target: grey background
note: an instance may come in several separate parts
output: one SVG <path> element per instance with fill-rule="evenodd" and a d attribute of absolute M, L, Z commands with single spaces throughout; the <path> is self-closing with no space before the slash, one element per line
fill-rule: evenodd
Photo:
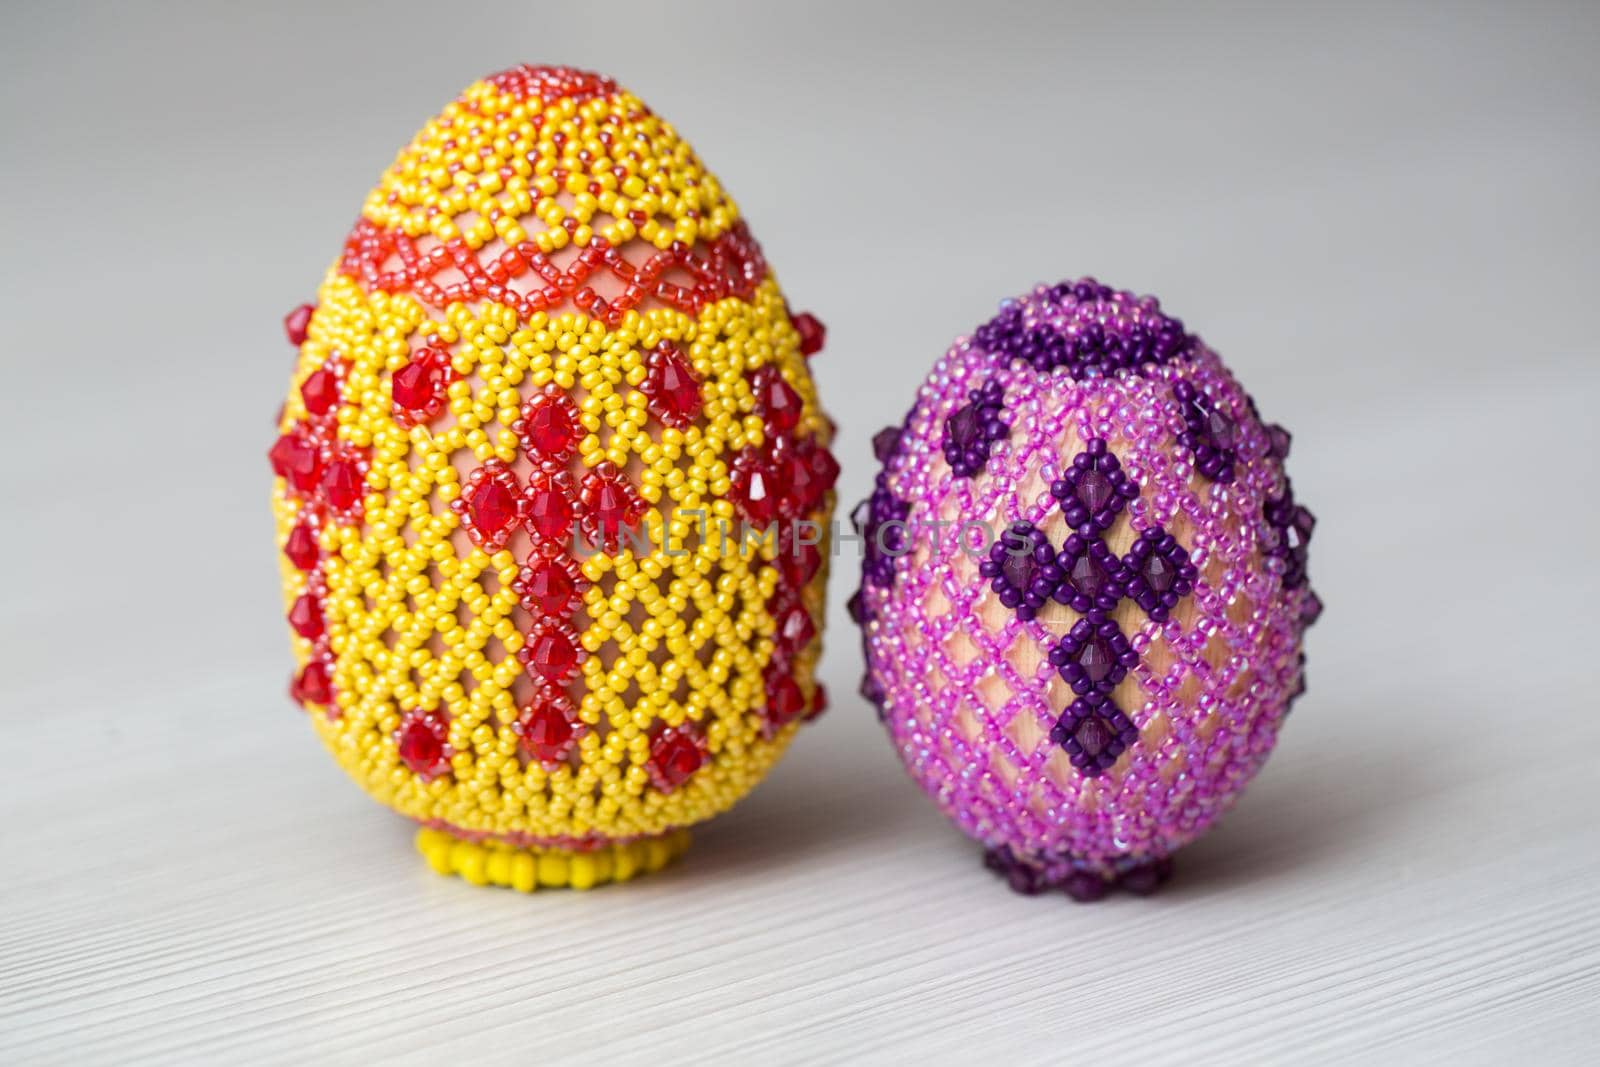
<path fill-rule="evenodd" d="M 1341 4 L 1321 10 L 1229 5 L 472 5 L 8 6 L 0 19 L 4 483 L 0 808 L 0 1060 L 335 1059 L 523 1060 L 838 1059 L 1275 1058 L 1502 1061 L 1514 1052 L 1574 1061 L 1593 1044 L 1600 955 L 1596 819 L 1595 312 L 1600 19 L 1593 5 Z M 837 567 L 825 670 L 836 705 L 745 804 L 703 830 L 684 864 L 644 883 L 585 896 L 477 892 L 425 872 L 402 824 L 346 783 L 282 695 L 289 662 L 276 585 L 265 454 L 291 362 L 278 319 L 312 292 L 372 182 L 417 126 L 473 78 L 526 59 L 612 72 L 681 128 L 742 205 L 795 307 L 816 309 L 831 331 L 814 368 L 840 430 L 844 510 L 871 482 L 869 435 L 899 414 L 935 356 L 1012 292 L 1081 273 L 1159 296 L 1226 357 L 1268 417 L 1293 429 L 1295 489 L 1320 517 L 1310 572 L 1329 609 L 1309 638 L 1311 685 L 1267 770 L 1220 828 L 1180 856 L 1180 878 L 1159 898 L 1082 907 L 1006 894 L 906 779 L 854 689 L 860 659 L 842 608 L 855 567 Z"/>

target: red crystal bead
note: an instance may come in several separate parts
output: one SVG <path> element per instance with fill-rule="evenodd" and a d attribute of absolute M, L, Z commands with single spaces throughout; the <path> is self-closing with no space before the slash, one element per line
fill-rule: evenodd
<path fill-rule="evenodd" d="M 318 658 L 309 661 L 296 678 L 291 688 L 291 694 L 295 700 L 303 704 L 309 703 L 323 705 L 330 705 L 332 698 L 331 669 L 325 660 Z"/>
<path fill-rule="evenodd" d="M 604 463 L 584 475 L 579 496 L 583 507 L 583 532 L 593 545 L 614 548 L 626 530 L 638 523 L 646 508 L 645 503 L 622 473 L 610 463 Z"/>
<path fill-rule="evenodd" d="M 519 661 L 536 676 L 558 686 L 569 680 L 575 673 L 581 660 L 581 653 L 576 634 L 569 625 L 558 621 L 544 620 L 528 636 L 525 644 L 518 654 Z"/>
<path fill-rule="evenodd" d="M 820 550 L 816 544 L 791 542 L 781 545 L 778 560 L 780 572 L 786 584 L 795 589 L 803 587 L 814 577 L 821 567 L 822 559 Z"/>
<path fill-rule="evenodd" d="M 528 452 L 536 456 L 556 461 L 563 461 L 570 457 L 585 434 L 578 411 L 569 396 L 557 386 L 552 383 L 525 401 L 520 417 L 512 426 L 513 431 L 519 436 Z"/>
<path fill-rule="evenodd" d="M 269 458 L 275 473 L 286 479 L 293 488 L 301 492 L 310 492 L 317 486 L 321 471 L 321 457 L 316 445 L 297 428 L 280 436 L 269 451 Z"/>
<path fill-rule="evenodd" d="M 779 438 L 773 451 L 775 463 L 780 466 L 785 497 L 781 504 L 782 509 L 792 514 L 803 514 L 811 509 L 811 501 L 820 496 L 813 485 L 814 475 L 809 441 L 791 445 L 786 443 L 789 439 Z"/>
<path fill-rule="evenodd" d="M 811 485 L 813 496 L 807 501 L 807 511 L 813 510 L 821 504 L 826 494 L 835 488 L 841 469 L 839 463 L 827 447 L 818 445 L 810 452 L 811 465 L 813 478 Z"/>
<path fill-rule="evenodd" d="M 769 722 L 775 727 L 781 727 L 796 718 L 806 707 L 806 700 L 798 684 L 786 670 L 769 671 L 766 714 Z"/>
<path fill-rule="evenodd" d="M 298 348 L 306 339 L 309 323 L 315 309 L 313 305 L 308 303 L 298 306 L 285 316 L 283 321 L 286 334 L 290 343 Z"/>
<path fill-rule="evenodd" d="M 814 684 L 812 704 L 806 716 L 806 721 L 811 721 L 822 715 L 827 709 L 829 705 L 828 695 L 825 686 L 820 681 Z"/>
<path fill-rule="evenodd" d="M 418 351 L 406 365 L 394 373 L 391 382 L 391 393 L 397 412 L 407 422 L 430 418 L 443 410 L 447 399 L 446 391 L 449 380 L 449 357 L 439 349 L 425 348 Z"/>
<path fill-rule="evenodd" d="M 806 647 L 816 635 L 815 625 L 808 610 L 802 604 L 794 604 L 779 620 L 778 637 L 788 650 L 797 651 Z"/>
<path fill-rule="evenodd" d="M 348 512 L 361 501 L 365 485 L 364 477 L 356 460 L 346 458 L 330 461 L 324 469 L 321 480 L 321 488 L 330 507 L 339 512 Z"/>
<path fill-rule="evenodd" d="M 702 765 L 704 757 L 699 747 L 690 737 L 672 730 L 667 730 L 657 737 L 652 744 L 649 762 L 649 770 L 657 788 L 662 792 L 670 792 L 683 785 Z"/>
<path fill-rule="evenodd" d="M 565 539 L 570 533 L 574 510 L 570 485 L 565 477 L 545 472 L 535 472 L 530 478 L 530 483 L 523 502 L 524 514 L 531 529 L 541 537 L 553 542 Z"/>
<path fill-rule="evenodd" d="M 513 584 L 513 590 L 518 593 L 522 606 L 531 613 L 542 616 L 564 616 L 572 610 L 582 585 L 582 574 L 573 562 L 552 556 L 539 557 L 535 556 L 523 569 Z"/>
<path fill-rule="evenodd" d="M 468 514 L 470 520 L 483 536 L 487 537 L 502 532 L 516 517 L 517 504 L 514 492 L 501 482 L 491 478 L 483 480 L 470 494 L 468 500 Z"/>
<path fill-rule="evenodd" d="M 289 611 L 288 620 L 291 626 L 298 635 L 308 640 L 317 640 L 325 631 L 324 618 L 320 603 L 312 594 L 306 593 L 297 598 Z"/>
<path fill-rule="evenodd" d="M 793 316 L 791 320 L 800 337 L 800 350 L 803 356 L 809 357 L 822 349 L 825 341 L 826 329 L 823 323 L 810 313 L 804 312 Z"/>
<path fill-rule="evenodd" d="M 781 434 L 789 433 L 798 424 L 802 410 L 802 400 L 774 366 L 766 366 L 758 369 L 752 376 L 752 387 L 756 400 L 756 410 L 773 432 Z"/>
<path fill-rule="evenodd" d="M 316 371 L 307 377 L 301 386 L 302 401 L 308 413 L 314 416 L 325 415 L 339 403 L 339 381 L 335 372 L 327 368 L 323 368 Z"/>
<path fill-rule="evenodd" d="M 748 520 L 764 525 L 771 522 L 778 514 L 782 493 L 782 480 L 779 473 L 779 465 L 768 452 L 749 447 L 743 450 L 735 457 L 731 473 L 732 495 L 735 504 Z"/>
<path fill-rule="evenodd" d="M 395 736 L 400 760 L 413 772 L 425 780 L 429 780 L 449 770 L 449 758 L 452 754 L 448 741 L 448 726 L 443 717 L 433 713 L 410 712 L 404 718 Z"/>
<path fill-rule="evenodd" d="M 570 752 L 579 731 L 573 721 L 561 708 L 552 702 L 540 704 L 529 710 L 520 723 L 518 732 L 524 749 L 541 763 L 550 764 L 561 762 Z"/>
<path fill-rule="evenodd" d="M 293 565 L 301 571 L 309 571 L 315 566 L 320 556 L 320 548 L 315 528 L 303 522 L 298 524 L 291 530 L 284 543 L 284 553 Z"/>
<path fill-rule="evenodd" d="M 503 548 L 516 526 L 520 510 L 520 487 L 509 467 L 499 459 L 492 459 L 469 474 L 459 496 L 449 505 L 461 520 L 465 530 L 474 544 L 488 552 L 496 552 Z"/>
<path fill-rule="evenodd" d="M 682 428 L 691 424 L 700 414 L 703 406 L 699 379 L 679 350 L 669 342 L 663 341 L 652 350 L 647 361 L 647 375 L 641 388 L 650 400 L 650 409 L 664 425 L 675 428 Z"/>

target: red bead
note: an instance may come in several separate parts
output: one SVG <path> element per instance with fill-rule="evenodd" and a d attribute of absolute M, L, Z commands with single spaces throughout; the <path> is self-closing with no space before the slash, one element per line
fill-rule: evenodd
<path fill-rule="evenodd" d="M 577 604 L 578 595 L 586 583 L 575 561 L 552 554 L 533 556 L 513 582 L 513 590 L 518 594 L 523 607 L 534 615 L 559 617 L 569 614 Z"/>
<path fill-rule="evenodd" d="M 516 519 L 517 502 L 514 492 L 502 483 L 492 479 L 484 479 L 469 495 L 468 512 L 470 520 L 482 535 L 488 537 L 501 532 Z"/>
<path fill-rule="evenodd" d="M 806 700 L 798 684 L 786 670 L 769 670 L 766 716 L 770 724 L 775 727 L 780 727 L 790 722 L 806 710 Z"/>
<path fill-rule="evenodd" d="M 316 445 L 298 428 L 280 436 L 268 453 L 275 474 L 286 479 L 293 488 L 301 492 L 310 492 L 317 486 L 321 471 L 321 457 Z"/>
<path fill-rule="evenodd" d="M 553 542 L 562 541 L 569 536 L 574 513 L 570 481 L 562 475 L 539 471 L 530 475 L 530 483 L 523 501 L 523 512 L 531 530 L 541 537 Z"/>
<path fill-rule="evenodd" d="M 298 635 L 308 640 L 315 640 L 325 632 L 324 618 L 320 603 L 315 597 L 308 593 L 298 597 L 292 606 L 288 615 L 288 621 Z"/>
<path fill-rule="evenodd" d="M 781 575 L 789 586 L 796 589 L 802 588 L 814 577 L 821 567 L 822 559 L 820 550 L 816 544 L 800 543 L 791 538 L 787 544 L 780 544 L 778 563 Z"/>
<path fill-rule="evenodd" d="M 466 533 L 475 545 L 488 552 L 497 552 L 503 548 L 517 525 L 521 509 L 520 496 L 521 488 L 509 467 L 499 459 L 492 459 L 470 473 L 459 496 L 449 505 L 461 520 Z"/>
<path fill-rule="evenodd" d="M 316 371 L 305 379 L 301 386 L 302 401 L 308 413 L 315 416 L 325 415 L 339 403 L 339 380 L 334 371 L 324 368 Z"/>
<path fill-rule="evenodd" d="M 836 483 L 839 471 L 838 464 L 827 450 L 809 439 L 792 444 L 787 443 L 788 439 L 780 439 L 774 454 L 781 465 L 786 493 L 782 503 L 785 510 L 796 517 L 809 515 L 822 505 L 826 495 Z"/>
<path fill-rule="evenodd" d="M 793 430 L 800 420 L 803 401 L 773 365 L 757 369 L 752 376 L 752 388 L 755 394 L 757 412 L 773 433 L 786 434 Z"/>
<path fill-rule="evenodd" d="M 320 548 L 315 528 L 303 522 L 296 525 L 290 532 L 284 543 L 284 553 L 293 565 L 301 571 L 309 571 L 315 566 L 320 556 Z"/>
<path fill-rule="evenodd" d="M 641 388 L 650 400 L 650 409 L 664 425 L 681 429 L 691 424 L 700 415 L 703 405 L 698 377 L 676 346 L 667 341 L 662 341 L 651 352 L 647 360 L 647 374 Z"/>
<path fill-rule="evenodd" d="M 547 619 L 536 625 L 518 654 L 518 659 L 534 676 L 554 685 L 561 685 L 574 676 L 581 661 L 581 651 L 575 631 L 566 623 Z"/>
<path fill-rule="evenodd" d="M 326 661 L 316 657 L 308 662 L 294 681 L 291 687 L 291 695 L 297 702 L 324 705 L 330 705 L 332 698 L 331 671 Z"/>
<path fill-rule="evenodd" d="M 425 348 L 418 351 L 407 364 L 394 373 L 391 382 L 391 392 L 397 414 L 403 423 L 410 424 L 433 417 L 443 410 L 447 401 L 447 388 L 450 376 L 449 359 L 447 354 L 435 348 Z"/>
<path fill-rule="evenodd" d="M 690 737 L 669 729 L 658 736 L 652 744 L 648 768 L 656 787 L 663 793 L 671 792 L 684 784 L 702 765 L 704 757 L 699 747 Z"/>
<path fill-rule="evenodd" d="M 519 723 L 518 730 L 523 748 L 531 756 L 547 765 L 562 762 L 571 751 L 579 732 L 577 726 L 565 711 L 554 702 L 545 702 L 532 707 Z"/>
<path fill-rule="evenodd" d="M 451 748 L 448 743 L 448 726 L 446 720 L 438 713 L 407 712 L 395 734 L 399 758 L 406 767 L 426 781 L 448 771 Z"/>
<path fill-rule="evenodd" d="M 748 446 L 735 457 L 731 474 L 733 501 L 747 520 L 763 525 L 769 523 L 777 516 L 783 491 L 783 484 L 778 465 L 769 452 Z"/>
<path fill-rule="evenodd" d="M 809 612 L 803 605 L 796 603 L 779 619 L 778 637 L 786 649 L 796 652 L 806 647 L 816 635 L 816 628 Z"/>
<path fill-rule="evenodd" d="M 791 321 L 800 336 L 800 350 L 802 355 L 808 357 L 821 350 L 824 345 L 826 330 L 825 325 L 812 314 L 804 312 L 791 317 Z"/>
<path fill-rule="evenodd" d="M 827 709 L 829 705 L 828 695 L 825 686 L 820 681 L 814 684 L 812 704 L 806 716 L 806 721 L 811 721 L 822 715 Z"/>
<path fill-rule="evenodd" d="M 611 463 L 603 463 L 583 476 L 580 491 L 580 500 L 583 506 L 582 525 L 583 533 L 593 545 L 614 549 L 626 531 L 636 526 L 646 509 L 645 503 L 624 475 Z"/>
<path fill-rule="evenodd" d="M 328 504 L 335 511 L 348 512 L 361 501 L 365 486 L 364 476 L 356 459 L 341 458 L 333 460 L 326 465 L 321 478 L 321 487 Z"/>
<path fill-rule="evenodd" d="M 565 392 L 552 383 L 526 401 L 519 419 L 512 424 L 512 429 L 521 439 L 527 452 L 537 457 L 561 462 L 570 457 L 583 437 L 584 431 L 577 408 Z"/>
<path fill-rule="evenodd" d="M 315 309 L 313 304 L 302 304 L 286 315 L 283 321 L 286 334 L 290 343 L 297 347 L 303 344 L 306 339 L 309 323 Z"/>
<path fill-rule="evenodd" d="M 810 511 L 820 506 L 827 492 L 834 490 L 840 473 L 840 465 L 827 447 L 817 444 L 809 453 L 812 477 L 811 485 L 812 495 L 808 501 L 806 510 Z"/>

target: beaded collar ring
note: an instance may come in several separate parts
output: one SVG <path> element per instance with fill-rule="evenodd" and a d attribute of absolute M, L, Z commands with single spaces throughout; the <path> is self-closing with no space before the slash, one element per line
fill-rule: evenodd
<path fill-rule="evenodd" d="M 1306 553 L 1314 519 L 1295 499 L 1284 469 L 1290 435 L 1259 419 L 1255 405 L 1211 350 L 1156 302 L 1085 279 L 1040 289 L 1002 304 L 998 315 L 950 349 L 925 380 L 904 425 L 874 439 L 881 473 L 854 517 L 867 545 L 861 585 L 850 606 L 864 637 L 867 671 L 863 684 L 911 775 L 960 828 L 986 846 L 986 862 L 1021 893 L 1060 889 L 1079 901 L 1097 899 L 1114 887 L 1149 893 L 1167 879 L 1174 850 L 1197 837 L 1225 811 L 1268 757 L 1291 703 L 1304 690 L 1303 634 L 1322 608 L 1306 581 Z"/>
<path fill-rule="evenodd" d="M 826 698 L 816 679 L 833 487 L 832 426 L 819 407 L 806 359 L 823 347 L 823 325 L 791 311 L 736 206 L 672 128 L 610 79 L 576 70 L 521 66 L 473 84 L 405 147 L 371 194 L 312 305 L 297 308 L 284 322 L 299 355 L 270 455 L 286 608 L 297 664 L 290 690 L 335 759 L 371 796 L 421 824 L 417 845 L 434 868 L 482 885 L 587 887 L 660 867 L 687 846 L 687 828 L 726 809 L 757 783 Z M 779 523 L 816 523 L 818 543 L 721 537 L 715 527 Z"/>

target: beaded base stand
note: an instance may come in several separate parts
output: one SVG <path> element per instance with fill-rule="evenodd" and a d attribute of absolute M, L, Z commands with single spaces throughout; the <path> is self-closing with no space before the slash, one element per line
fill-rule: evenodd
<path fill-rule="evenodd" d="M 1117 888 L 1141 897 L 1151 895 L 1170 879 L 1173 871 L 1173 860 L 1169 857 L 1143 862 L 1136 862 L 1110 873 L 1062 866 L 1057 870 L 1037 865 L 1017 856 L 1008 848 L 1003 846 L 985 850 L 984 865 L 1004 879 L 1015 892 L 1026 895 L 1037 895 L 1057 890 L 1082 903 L 1098 901 Z"/>
<path fill-rule="evenodd" d="M 692 838 L 688 830 L 678 830 L 661 836 L 614 844 L 599 850 L 581 852 L 556 848 L 534 849 L 465 841 L 444 832 L 425 828 L 418 831 L 415 845 L 435 872 L 447 876 L 456 875 L 472 885 L 505 887 L 529 894 L 539 889 L 564 888 L 583 890 L 613 882 L 625 882 L 641 874 L 658 871 L 686 851 Z"/>

